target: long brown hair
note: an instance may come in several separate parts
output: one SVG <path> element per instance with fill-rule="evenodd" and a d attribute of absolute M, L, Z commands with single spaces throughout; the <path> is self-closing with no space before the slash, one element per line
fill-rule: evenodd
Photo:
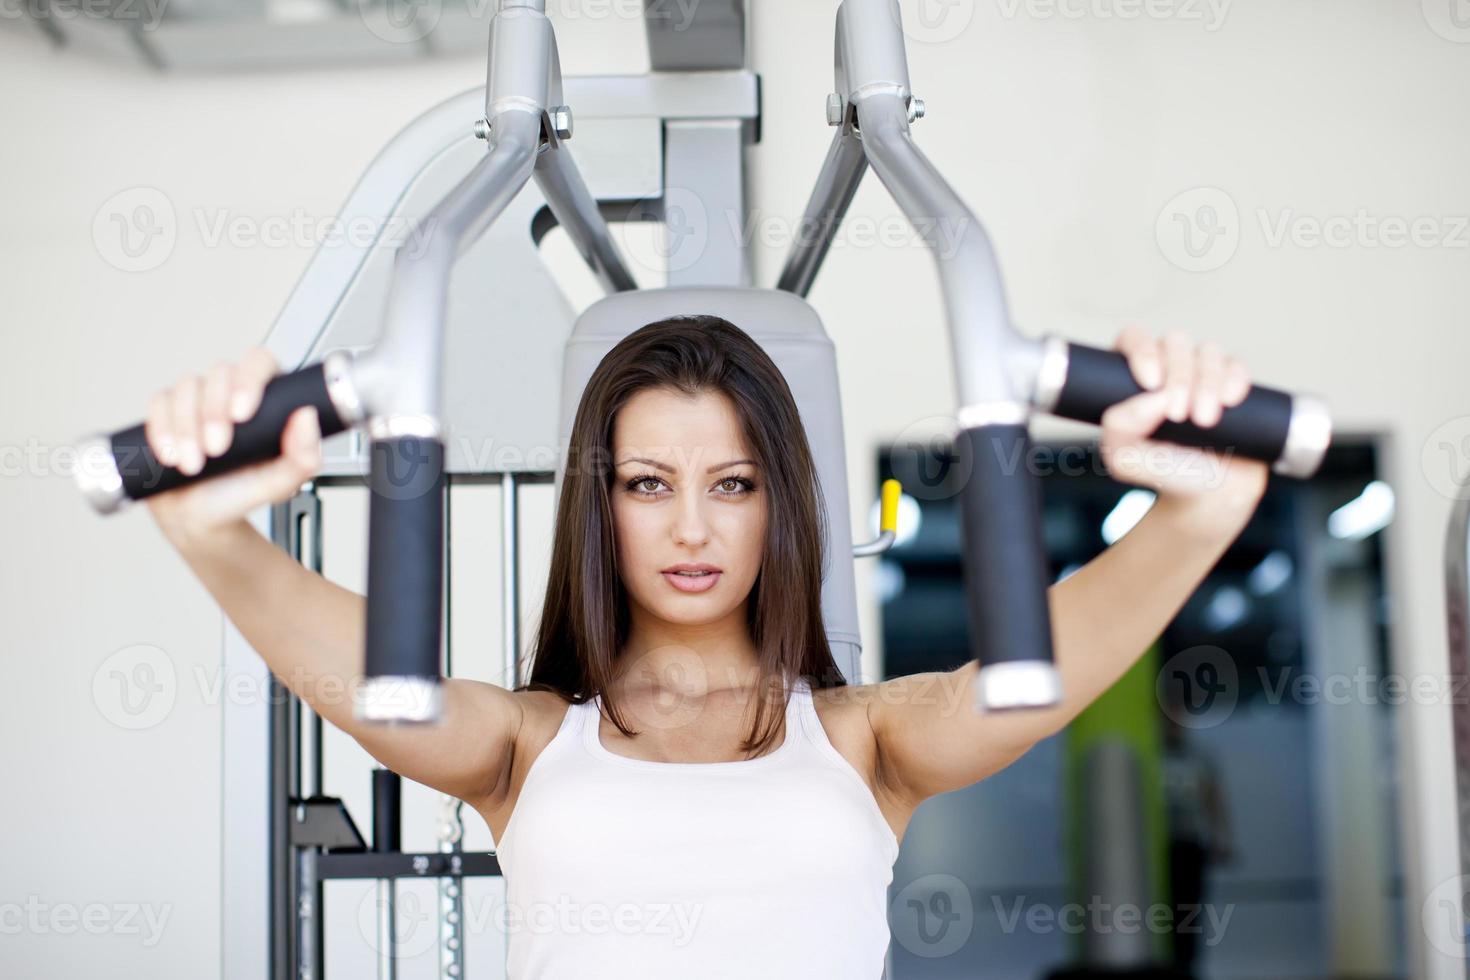
<path fill-rule="evenodd" d="M 768 516 L 763 556 L 747 605 L 747 623 L 759 660 L 758 709 L 743 751 L 760 752 L 779 732 L 789 681 L 802 676 L 815 688 L 845 685 L 826 638 L 821 606 L 821 586 L 827 559 L 824 499 L 806 435 L 792 393 L 776 364 L 746 332 L 716 315 L 682 315 L 656 321 L 631 332 L 605 355 L 587 383 L 574 419 L 555 522 L 552 559 L 528 683 L 517 689 L 551 690 L 577 704 L 601 694 L 608 718 L 626 736 L 633 737 L 608 689 L 615 661 L 628 638 L 628 597 L 618 572 L 611 504 L 614 418 L 617 412 L 640 390 L 662 387 L 688 395 L 720 391 L 734 403 L 744 440 L 763 476 Z"/>

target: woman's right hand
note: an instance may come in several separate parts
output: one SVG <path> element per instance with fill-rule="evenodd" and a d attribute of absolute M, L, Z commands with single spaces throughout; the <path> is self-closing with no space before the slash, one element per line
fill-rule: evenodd
<path fill-rule="evenodd" d="M 265 386 L 280 370 L 273 353 L 256 345 L 236 363 L 220 362 L 204 376 L 187 376 L 171 388 L 161 390 L 151 397 L 144 434 L 158 461 L 191 476 L 202 470 L 206 456 L 221 456 L 232 442 L 235 423 L 246 421 L 257 412 Z M 197 540 L 240 520 L 261 505 L 286 501 L 321 468 L 321 435 L 315 407 L 303 406 L 291 414 L 282 435 L 281 456 L 144 498 L 165 536 L 177 544 Z"/>

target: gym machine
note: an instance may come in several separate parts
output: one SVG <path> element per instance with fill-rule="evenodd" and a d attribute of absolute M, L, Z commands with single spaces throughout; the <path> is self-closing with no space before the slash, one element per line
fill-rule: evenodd
<path fill-rule="evenodd" d="M 1465 886 L 1470 880 L 1470 702 L 1465 695 L 1470 689 L 1470 484 L 1462 485 L 1452 510 L 1447 532 L 1445 559 L 1446 610 L 1448 625 L 1448 676 L 1453 728 L 1453 754 L 1456 777 L 1457 823 L 1459 856 L 1458 883 L 1447 890 L 1435 889 L 1445 895 L 1449 907 L 1436 902 L 1433 912 L 1446 913 L 1453 924 L 1450 928 L 1440 928 L 1440 923 L 1429 924 L 1451 948 L 1457 948 L 1463 957 L 1470 943 L 1470 897 Z M 1466 959 L 1465 976 L 1470 979 L 1470 959 Z"/>
<path fill-rule="evenodd" d="M 911 129 L 925 109 L 911 91 L 897 0 L 844 0 L 836 12 L 835 91 L 827 97 L 827 120 L 836 130 L 775 289 L 750 287 L 747 255 L 725 216 L 745 215 L 742 148 L 759 138 L 759 79 L 745 69 L 745 10 L 740 0 L 708 0 L 679 31 L 670 30 L 656 2 L 644 5 L 652 73 L 564 80 L 544 0 L 501 0 L 490 24 L 487 83 L 431 109 L 384 149 L 349 199 L 346 210 L 385 217 L 426 186 L 441 185 L 422 223 L 425 240 L 394 250 L 390 274 L 366 247 L 317 254 L 269 338 L 282 363 L 302 365 L 270 381 L 257 414 L 236 426 L 233 444 L 192 478 L 159 463 L 147 446 L 142 425 L 89 437 L 79 446 L 78 485 L 99 513 L 278 454 L 284 421 L 303 404 L 316 406 L 327 448 L 348 441 L 347 465 L 320 478 L 272 515 L 272 538 L 301 558 L 300 522 L 320 527 L 314 485 L 361 477 L 364 431 L 370 494 L 366 646 L 362 686 L 353 699 L 359 719 L 382 723 L 436 723 L 441 711 L 447 487 L 454 476 L 499 482 L 506 521 L 506 687 L 518 683 L 514 489 L 524 482 L 560 482 L 566 458 L 496 469 L 462 448 L 476 436 L 527 449 L 564 444 L 583 384 L 606 349 L 640 325 L 671 313 L 708 312 L 733 320 L 763 344 L 791 382 L 827 493 L 827 524 L 833 555 L 850 552 L 846 474 L 832 346 L 806 297 L 862 176 L 870 166 L 935 254 L 952 346 L 966 590 L 972 653 L 979 663 L 978 710 L 1022 710 L 1053 705 L 1062 692 L 1053 659 L 1038 479 L 1028 466 L 1032 412 L 1098 423 L 1105 408 L 1140 392 L 1123 355 L 1048 336 L 1029 339 L 1012 325 L 992 244 L 978 220 L 913 141 Z M 440 877 L 499 873 L 492 855 L 456 854 L 448 833 L 441 855 L 396 854 L 391 781 L 377 776 L 384 827 L 369 851 L 337 801 L 301 797 L 299 704 L 271 706 L 272 976 L 321 976 L 320 884 L 323 877 Z M 1297 479 L 1315 474 L 1331 438 L 1331 421 L 1320 398 L 1258 386 L 1211 429 L 1165 421 L 1156 439 L 1243 454 Z M 675 221 L 682 224 L 663 289 L 640 289 L 609 233 L 607 221 Z M 577 316 L 535 262 L 536 246 L 558 226 L 607 295 Z M 852 562 L 836 560 L 823 584 L 823 610 L 839 665 L 853 678 L 859 649 Z M 487 312 L 539 328 L 530 338 L 485 323 Z M 580 159 L 596 161 L 586 180 L 570 153 L 575 105 Z M 938 229 L 959 230 L 958 246 L 939 253 Z M 462 964 L 449 957 L 440 975 L 461 976 Z M 477 275 L 451 279 L 461 257 Z M 560 360 L 561 389 L 544 384 Z M 557 418 L 562 441 L 543 428 Z M 514 342 L 518 358 L 495 356 Z"/>

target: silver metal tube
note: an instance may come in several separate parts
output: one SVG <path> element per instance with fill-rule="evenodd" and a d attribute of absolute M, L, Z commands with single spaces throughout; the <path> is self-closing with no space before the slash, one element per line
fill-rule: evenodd
<path fill-rule="evenodd" d="M 386 878 L 376 880 L 377 900 L 377 972 L 378 980 L 396 980 L 396 933 L 394 917 L 396 894 L 396 883 L 394 879 Z"/>
<path fill-rule="evenodd" d="M 465 249 L 498 216 L 529 179 L 541 133 L 540 115 L 524 109 L 505 109 L 492 121 L 492 146 L 487 156 L 426 215 L 426 235 L 420 251 L 405 244 L 397 250 L 381 340 L 353 361 L 353 386 L 375 416 L 406 415 L 437 419 L 441 416 L 443 337 L 449 280 L 453 265 Z"/>
<path fill-rule="evenodd" d="M 862 557 L 880 554 L 890 549 L 896 540 L 895 532 L 888 530 L 883 530 L 876 539 L 869 542 L 853 545 L 853 557 Z"/>
<path fill-rule="evenodd" d="M 949 323 L 957 390 L 961 407 L 991 402 L 1029 403 L 1036 376 L 1016 377 L 1018 366 L 1040 364 L 1040 342 L 1020 335 L 1011 324 L 995 254 L 983 226 L 922 154 L 909 135 L 906 98 L 892 92 L 878 90 L 855 102 L 866 159 L 915 227 L 928 240 L 938 268 Z M 1020 357 L 1014 349 L 1030 347 L 1038 353 Z"/>
<path fill-rule="evenodd" d="M 559 139 L 550 143 L 537 158 L 533 175 L 558 222 L 565 230 L 581 256 L 608 291 L 623 291 L 637 288 L 593 198 L 565 145 Z"/>
<path fill-rule="evenodd" d="M 1449 520 L 1444 560 L 1448 635 L 1448 664 L 1451 683 L 1462 683 L 1470 674 L 1470 487 L 1462 486 Z M 1458 806 L 1458 824 L 1457 828 L 1460 862 L 1458 870 L 1463 880 L 1470 879 L 1470 705 L 1462 698 L 1456 698 L 1451 708 L 1453 748 Z M 1448 922 L 1463 922 L 1465 914 L 1470 913 L 1470 901 L 1462 897 L 1463 891 L 1446 893 L 1446 899 L 1459 899 L 1461 915 L 1440 926 L 1443 943 L 1461 941 L 1461 937 L 1453 935 Z M 1420 790 L 1417 802 L 1422 805 L 1424 792 Z"/>
<path fill-rule="evenodd" d="M 502 607 L 505 687 L 512 691 L 519 683 L 519 662 L 520 640 L 518 570 L 518 483 L 514 472 L 504 472 L 501 481 L 502 550 Z"/>
<path fill-rule="evenodd" d="M 799 232 L 781 272 L 776 288 L 806 296 L 829 249 L 835 234 L 866 170 L 867 162 L 861 142 L 845 124 L 840 126 L 830 146 L 810 198 L 798 226 Z"/>
<path fill-rule="evenodd" d="M 462 879 L 453 877 L 440 877 L 437 883 L 438 896 L 439 980 L 464 980 L 464 919 Z M 443 533 L 443 607 L 445 647 L 444 675 L 451 678 L 455 672 L 452 624 L 453 568 L 452 540 L 454 488 L 452 484 L 446 488 Z M 440 853 L 458 854 L 462 852 L 463 826 L 461 801 L 447 794 L 441 794 L 439 798 L 438 844 Z"/>
<path fill-rule="evenodd" d="M 898 0 L 845 0 L 838 8 L 836 20 L 836 68 L 838 91 L 855 103 L 869 91 L 891 91 L 907 97 L 910 83 L 907 67 L 904 36 L 901 29 Z"/>
<path fill-rule="evenodd" d="M 318 944 L 318 937 L 321 931 L 320 917 L 324 911 L 317 905 L 316 898 L 318 890 L 317 861 L 318 851 L 313 847 L 297 848 L 296 857 L 297 876 L 295 917 L 297 941 L 296 957 L 297 973 L 295 980 L 323 980 L 318 975 L 317 965 L 323 963 L 323 953 Z"/>
<path fill-rule="evenodd" d="M 949 324 L 960 407 L 997 402 L 1025 405 L 1035 387 L 1035 370 L 1041 363 L 1040 342 L 1020 335 L 1011 324 L 994 250 L 981 223 L 912 141 L 909 129 L 911 92 L 897 0 L 844 0 L 837 13 L 835 73 L 839 96 L 854 105 L 859 135 L 868 163 L 929 246 L 937 264 Z"/>

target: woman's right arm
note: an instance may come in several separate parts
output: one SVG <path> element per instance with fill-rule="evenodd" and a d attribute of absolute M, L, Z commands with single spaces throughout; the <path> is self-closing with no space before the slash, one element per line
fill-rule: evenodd
<path fill-rule="evenodd" d="M 442 721 L 431 725 L 393 725 L 356 721 L 353 709 L 365 651 L 366 599 L 307 568 L 262 536 L 245 516 L 259 506 L 288 499 L 320 469 L 320 432 L 313 408 L 294 411 L 282 436 L 282 456 L 146 498 L 160 529 L 278 680 L 324 719 L 348 734 L 381 764 L 403 776 L 478 806 L 492 805 L 508 791 L 514 745 L 524 717 L 524 698 L 496 685 L 457 677 L 444 680 Z M 262 348 L 253 348 L 239 364 L 218 364 L 207 377 L 187 378 L 153 398 L 144 431 L 158 459 L 191 475 L 202 468 L 204 457 L 226 451 L 235 424 L 255 414 L 265 383 L 278 372 L 273 357 Z"/>

